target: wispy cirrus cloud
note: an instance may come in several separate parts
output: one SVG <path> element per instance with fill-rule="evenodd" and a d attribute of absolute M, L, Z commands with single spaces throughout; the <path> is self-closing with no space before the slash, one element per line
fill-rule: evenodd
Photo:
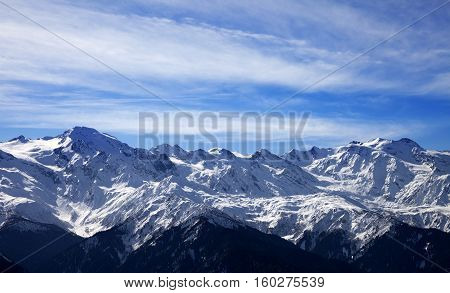
<path fill-rule="evenodd" d="M 264 83 L 295 87 L 305 86 L 337 67 L 342 57 L 332 52 L 325 53 L 303 43 L 265 35 L 245 33 L 241 31 L 223 29 L 203 24 L 193 24 L 152 17 L 114 15 L 67 6 L 55 6 L 38 13 L 27 10 L 27 7 L 20 7 L 38 21 L 76 45 L 124 74 L 143 81 L 150 80 L 156 81 L 165 80 L 184 83 L 199 81 L 208 82 L 221 82 Z M 97 77 L 104 79 L 105 74 L 113 86 L 116 82 L 115 77 L 103 67 L 31 23 L 9 12 L 3 12 L 0 37 L 4 40 L 0 49 L 3 53 L 0 72 L 4 79 L 29 80 L 59 84 L 74 84 L 94 87 L 102 85 L 91 81 Z M 333 86 L 353 84 L 367 85 L 367 79 L 348 72 L 329 79 L 323 85 Z M 305 53 L 301 54 L 296 57 L 296 51 Z M 321 55 L 327 55 L 327 60 Z"/>
<path fill-rule="evenodd" d="M 259 33 L 251 33 L 236 29 L 229 29 L 198 22 L 132 14 L 116 14 L 76 7 L 65 3 L 50 2 L 34 4 L 14 2 L 14 6 L 66 39 L 124 74 L 150 85 L 163 81 L 170 81 L 178 83 L 208 82 L 213 83 L 244 83 L 271 84 L 296 88 L 305 87 L 339 66 L 354 55 L 355 51 L 330 50 L 326 47 L 315 46 L 306 40 Z M 117 78 L 100 65 L 38 27 L 12 12 L 3 9 L 0 38 L 6 40 L 0 48 L 4 57 L 0 59 L 3 79 L 26 80 L 59 84 L 73 84 L 96 88 L 109 89 L 117 91 Z M 365 68 L 357 65 L 322 82 L 315 88 L 322 89 L 354 91 L 362 89 L 395 87 L 394 81 L 367 74 L 359 74 Z M 330 27 L 349 33 L 348 20 L 358 21 L 364 17 L 349 9 L 337 8 L 333 4 Z M 285 9 L 279 12 L 282 18 L 294 18 L 293 11 L 303 11 L 317 6 L 306 6 L 291 10 Z M 372 23 L 363 33 L 371 35 L 381 35 L 380 28 L 377 33 L 369 33 L 369 27 L 380 27 Z M 316 22 L 323 18 L 313 13 Z M 348 13 L 346 21 L 341 20 L 344 13 Z M 269 7 L 276 7 L 271 1 Z M 231 6 L 239 7 L 232 1 Z"/>
<path fill-rule="evenodd" d="M 280 112 L 274 113 L 272 117 L 259 116 L 254 112 L 212 112 L 190 111 L 183 115 L 179 112 L 151 109 L 151 118 L 142 120 L 145 124 L 145 133 L 153 133 L 161 137 L 178 135 L 183 136 L 192 136 L 198 143 L 205 140 L 204 132 L 214 135 L 220 145 L 225 146 L 230 143 L 229 138 L 235 143 L 241 142 L 244 136 L 247 143 L 260 139 L 274 143 L 281 141 L 290 142 L 293 138 L 300 139 L 308 146 L 322 142 L 322 146 L 337 144 L 344 144 L 356 139 L 364 141 L 377 137 L 393 137 L 397 138 L 410 136 L 424 127 L 419 121 L 411 120 L 407 123 L 394 121 L 367 121 L 353 118 L 309 116 L 304 126 L 299 126 L 302 122 L 302 113 L 292 116 Z M 34 99 L 18 98 L 13 102 L 0 97 L 0 114 L 15 113 L 9 117 L 8 123 L 10 127 L 18 128 L 67 129 L 77 125 L 93 127 L 101 131 L 110 132 L 120 135 L 137 135 L 140 130 L 139 113 L 145 112 L 139 104 L 132 105 L 128 99 L 97 99 L 93 100 L 88 96 L 81 96 L 72 98 L 60 100 L 48 96 L 49 101 L 41 104 Z M 292 137 L 293 132 L 300 130 L 297 137 Z M 173 137 L 166 141 L 162 140 L 158 142 L 173 142 Z M 187 143 L 187 139 L 176 143 Z M 131 144 L 136 145 L 137 140 L 133 140 Z M 78 107 L 81 103 L 85 107 Z M 226 117 L 232 117 L 230 121 Z"/>
<path fill-rule="evenodd" d="M 35 2 L 5 1 L 70 42 L 184 110 L 197 111 L 206 110 L 265 111 L 290 94 L 311 84 L 351 59 L 362 51 L 438 5 L 440 1 L 419 1 L 412 4 L 401 1 L 385 4 L 348 1 L 225 1 L 132 1 L 113 3 L 109 1 L 77 1 L 51 0 Z M 167 106 L 110 70 L 4 6 L 0 6 L 0 92 L 3 106 L 1 124 L 13 127 L 45 127 L 81 124 L 130 133 L 136 129 L 138 111 L 167 111 Z M 323 140 L 329 137 L 345 140 L 379 136 L 404 136 L 418 133 L 419 125 L 429 125 L 430 113 L 410 114 L 391 97 L 412 101 L 431 97 L 446 100 L 449 96 L 447 81 L 450 49 L 448 31 L 441 28 L 450 11 L 446 8 L 360 59 L 350 66 L 313 87 L 280 109 L 314 112 L 310 134 Z M 383 96 L 383 105 L 392 110 L 382 112 L 376 101 L 378 96 Z M 363 116 L 373 116 L 375 103 L 378 123 Z M 369 97 L 365 103 L 349 102 L 365 96 Z M 343 131 L 336 130 L 335 125 L 344 125 Z M 407 120 L 410 127 L 402 126 Z M 435 102 L 441 109 L 442 103 Z"/>

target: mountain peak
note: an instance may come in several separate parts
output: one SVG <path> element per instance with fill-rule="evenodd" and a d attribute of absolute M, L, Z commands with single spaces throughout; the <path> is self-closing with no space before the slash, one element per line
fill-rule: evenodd
<path fill-rule="evenodd" d="M 63 137 L 68 137 L 72 139 L 73 140 L 94 141 L 99 140 L 113 140 L 119 142 L 119 140 L 115 137 L 106 133 L 99 132 L 99 131 L 93 128 L 86 127 L 82 126 L 76 126 L 66 131 L 60 136 Z"/>
<path fill-rule="evenodd" d="M 412 140 L 408 138 L 404 138 L 397 140 L 391 140 L 378 138 L 362 144 L 363 146 L 382 151 L 408 162 L 413 163 L 421 162 L 417 157 L 420 152 L 424 150 L 419 144 Z"/>
<path fill-rule="evenodd" d="M 422 147 L 416 142 L 408 138 L 401 138 L 400 140 L 396 141 L 396 142 L 405 144 L 422 149 Z"/>
<path fill-rule="evenodd" d="M 301 151 L 296 149 L 292 149 L 292 150 L 285 154 L 281 156 L 283 158 L 287 160 L 292 163 L 298 164 L 305 165 L 310 162 L 314 159 L 311 154 L 311 151 Z"/>
<path fill-rule="evenodd" d="M 363 144 L 359 141 L 352 141 L 348 144 L 361 145 Z M 378 140 L 381 138 L 377 138 Z"/>
<path fill-rule="evenodd" d="M 113 136 L 100 132 L 95 129 L 87 127 L 77 126 L 73 128 L 66 131 L 58 137 L 62 138 L 62 143 L 68 139 L 71 141 L 72 147 L 80 151 L 87 146 L 92 150 L 110 152 L 120 152 L 127 145 L 121 142 Z"/>
<path fill-rule="evenodd" d="M 254 159 L 261 158 L 266 159 L 279 160 L 280 158 L 280 157 L 270 152 L 269 150 L 265 149 L 260 149 L 253 154 L 251 158 Z"/>
<path fill-rule="evenodd" d="M 160 145 L 159 145 L 150 149 L 151 152 L 159 154 L 165 154 L 169 156 L 181 157 L 185 157 L 187 155 L 187 151 L 186 151 L 178 145 L 176 144 L 172 146 L 172 145 L 165 143 Z"/>
<path fill-rule="evenodd" d="M 73 139 L 79 139 L 88 138 L 99 135 L 104 135 L 95 129 L 82 126 L 76 126 L 64 132 L 62 136 L 67 137 L 69 137 Z"/>
<path fill-rule="evenodd" d="M 30 141 L 30 139 L 25 137 L 26 136 L 21 135 L 17 137 L 10 140 L 8 141 L 10 142 L 19 141 L 17 142 L 25 143 Z"/>
<path fill-rule="evenodd" d="M 301 154 L 302 152 L 303 154 L 303 152 L 299 150 L 292 148 L 294 149 L 292 149 L 286 154 L 292 156 L 297 156 Z"/>
<path fill-rule="evenodd" d="M 349 144 L 357 144 L 362 145 L 368 147 L 374 147 L 376 148 L 386 144 L 392 143 L 392 140 L 381 138 L 377 138 L 373 139 L 361 144 L 362 143 L 358 143 L 352 142 Z"/>
<path fill-rule="evenodd" d="M 407 138 L 402 138 L 402 139 L 395 141 L 395 140 L 390 142 L 390 143 L 383 146 L 383 149 L 388 150 L 393 150 L 399 152 L 405 152 L 412 153 L 425 150 L 419 145 L 419 144 L 412 140 Z"/>
<path fill-rule="evenodd" d="M 408 138 L 402 138 L 398 140 L 392 140 L 381 138 L 377 138 L 368 141 L 360 145 L 381 149 L 394 147 L 398 148 L 400 147 L 404 148 L 413 149 L 411 148 L 423 149 L 418 143 Z"/>
<path fill-rule="evenodd" d="M 210 154 L 220 157 L 230 158 L 234 158 L 235 156 L 232 152 L 224 148 L 214 147 L 216 148 L 212 148 L 207 152 Z"/>

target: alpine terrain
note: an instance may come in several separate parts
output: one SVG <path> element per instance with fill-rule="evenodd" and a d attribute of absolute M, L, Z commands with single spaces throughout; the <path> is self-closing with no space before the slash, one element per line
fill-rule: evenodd
<path fill-rule="evenodd" d="M 337 148 L 313 148 L 306 151 L 293 150 L 279 156 L 263 149 L 249 156 L 223 149 L 185 151 L 179 146 L 161 145 L 148 150 L 133 148 L 111 136 L 86 127 L 75 127 L 58 136 L 32 140 L 21 136 L 0 144 L 0 270 L 12 272 L 445 272 L 450 270 L 450 152 L 426 150 L 415 142 L 405 138 L 396 141 L 378 138 L 367 142 L 353 142 Z"/>

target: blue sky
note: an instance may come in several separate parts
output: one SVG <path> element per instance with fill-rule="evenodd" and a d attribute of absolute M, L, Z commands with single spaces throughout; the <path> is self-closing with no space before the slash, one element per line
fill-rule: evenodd
<path fill-rule="evenodd" d="M 1 0 L 8 4 L 171 103 L 179 109 L 196 113 L 208 111 L 264 112 L 295 92 L 309 85 L 444 2 L 427 0 L 419 1 L 289 1 L 204 1 L 200 0 L 168 1 L 39 1 Z M 377 137 L 393 138 L 409 137 L 425 147 L 435 149 L 450 149 L 450 3 L 339 72 L 289 101 L 276 111 L 311 112 L 303 135 L 306 145 L 335 146 L 354 140 L 362 141 Z M 132 145 L 137 145 L 138 112 L 147 111 L 161 113 L 175 109 L 134 85 L 6 7 L 0 4 L 0 140 L 6 140 L 21 134 L 31 137 L 54 135 L 76 125 L 90 126 L 112 134 Z"/>

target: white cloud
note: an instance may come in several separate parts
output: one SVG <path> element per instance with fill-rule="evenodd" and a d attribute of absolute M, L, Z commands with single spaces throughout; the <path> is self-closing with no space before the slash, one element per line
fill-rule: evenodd
<path fill-rule="evenodd" d="M 15 1 L 10 4 L 74 44 L 126 75 L 161 94 L 178 95 L 174 90 L 180 84 L 185 91 L 202 84 L 212 89 L 223 83 L 287 86 L 295 91 L 311 84 L 356 56 L 361 50 L 382 39 L 399 28 L 399 24 L 381 21 L 365 11 L 356 9 L 348 5 L 331 1 L 265 1 L 257 3 L 253 1 L 239 1 L 215 2 L 216 1 L 145 1 L 140 4 L 150 12 L 162 8 L 170 17 L 177 12 L 199 17 L 195 20 L 191 19 L 173 20 L 149 15 L 143 16 L 127 11 L 105 10 L 105 5 L 88 2 L 85 6 L 63 1 Z M 4 80 L 41 82 L 58 85 L 71 85 L 132 95 L 146 94 L 106 68 L 22 17 L 3 7 L 0 11 L 0 78 Z M 448 50 L 428 43 L 424 51 L 417 45 L 417 38 L 408 38 L 410 42 L 403 40 L 393 47 L 386 45 L 317 85 L 310 91 L 321 90 L 347 92 L 389 89 L 393 92 L 421 92 L 424 81 L 419 79 L 428 71 L 437 69 L 448 54 Z M 225 28 L 205 23 L 212 18 L 223 20 Z M 230 23 L 243 27 L 249 23 L 256 29 L 247 31 L 225 25 Z M 391 68 L 398 65 L 392 75 Z"/>
<path fill-rule="evenodd" d="M 29 98 L 18 98 L 13 102 L 0 98 L 0 122 L 4 126 L 18 128 L 44 128 L 48 129 L 63 128 L 70 128 L 77 125 L 93 127 L 102 131 L 135 135 L 139 133 L 139 112 L 151 112 L 157 119 L 157 123 L 151 118 L 146 119 L 146 131 L 155 133 L 159 135 L 191 135 L 200 140 L 204 139 L 202 129 L 216 136 L 219 140 L 226 141 L 226 135 L 231 133 L 232 141 L 239 142 L 245 133 L 245 141 L 254 141 L 259 139 L 275 141 L 289 141 L 292 137 L 292 132 L 298 128 L 302 120 L 300 113 L 292 121 L 289 114 L 282 114 L 280 119 L 275 118 L 268 120 L 260 116 L 255 120 L 251 114 L 235 112 L 230 127 L 224 115 L 229 113 L 208 112 L 206 118 L 201 119 L 202 112 L 196 111 L 188 112 L 192 117 L 192 126 L 184 115 L 180 121 L 174 118 L 180 112 L 165 112 L 161 110 L 149 108 L 144 109 L 140 106 L 130 106 L 127 100 L 94 100 L 84 97 L 67 100 L 54 100 L 44 103 Z M 301 134 L 302 138 L 308 141 L 326 141 L 340 144 L 355 140 L 365 141 L 376 137 L 395 138 L 416 135 L 423 130 L 423 125 L 414 121 L 386 121 L 384 122 L 314 116 L 308 118 Z M 211 115 L 217 118 L 216 124 L 211 122 Z M 168 120 L 164 120 L 164 115 L 168 115 Z"/>
<path fill-rule="evenodd" d="M 430 82 L 424 85 L 422 89 L 424 93 L 431 93 L 435 94 L 440 95 L 445 98 L 450 98 L 450 72 L 448 73 L 444 73 L 436 75 Z"/>
<path fill-rule="evenodd" d="M 85 51 L 176 104 L 190 104 L 190 109 L 199 110 L 205 99 L 215 95 L 234 102 L 245 95 L 245 87 L 256 85 L 276 85 L 294 91 L 309 85 L 346 62 L 360 52 L 399 28 L 404 23 L 387 22 L 359 9 L 333 1 L 262 1 L 144 1 L 141 6 L 151 11 L 169 7 L 166 17 L 161 13 L 140 14 L 135 11 L 116 11 L 110 3 L 88 1 L 83 4 L 65 1 L 5 1 Z M 161 104 L 141 102 L 156 100 L 95 61 L 5 7 L 0 7 L 0 80 L 4 81 L 0 88 L 0 121 L 4 127 L 67 128 L 82 124 L 102 130 L 136 134 L 138 111 L 163 111 Z M 345 93 L 386 90 L 407 93 L 449 93 L 448 65 L 445 69 L 449 51 L 445 44 L 426 43 L 422 48 L 418 37 L 409 35 L 400 42 L 383 46 L 344 70 L 327 79 L 311 90 Z M 375 123 L 361 119 L 339 119 L 315 116 L 308 123 L 304 135 L 310 138 L 343 142 L 356 139 L 364 140 L 380 136 L 390 137 L 409 136 L 422 127 L 413 121 Z M 256 99 L 259 107 L 272 106 L 274 98 L 265 96 Z M 223 84 L 233 84 L 237 92 L 220 93 Z M 176 11 L 183 11 L 199 18 L 189 19 L 176 17 Z M 49 88 L 37 90 L 27 82 L 43 84 Z M 436 77 L 429 83 L 421 77 L 430 73 Z M 113 98 L 95 91 L 104 91 L 117 95 Z M 255 99 L 255 91 L 245 99 Z M 64 91 L 64 86 L 78 88 Z M 297 99 L 297 106 L 306 100 Z"/>
<path fill-rule="evenodd" d="M 317 80 L 349 59 L 351 54 L 331 51 L 313 46 L 302 40 L 286 39 L 269 35 L 248 33 L 238 30 L 224 29 L 204 24 L 179 22 L 161 18 L 112 14 L 59 4 L 39 3 L 17 3 L 12 4 L 37 21 L 76 45 L 129 77 L 145 82 L 171 81 L 179 83 L 202 82 L 274 84 L 300 89 Z M 113 91 L 126 92 L 123 88 L 128 85 L 122 81 L 117 87 L 117 76 L 102 66 L 23 18 L 3 9 L 0 13 L 1 18 L 0 47 L 2 54 L 0 61 L 0 75 L 3 79 L 16 80 L 29 80 L 54 84 L 69 84 Z M 324 90 L 340 88 L 347 90 L 385 86 L 391 86 L 371 77 L 358 75 L 358 66 L 333 76 L 316 87 Z"/>

